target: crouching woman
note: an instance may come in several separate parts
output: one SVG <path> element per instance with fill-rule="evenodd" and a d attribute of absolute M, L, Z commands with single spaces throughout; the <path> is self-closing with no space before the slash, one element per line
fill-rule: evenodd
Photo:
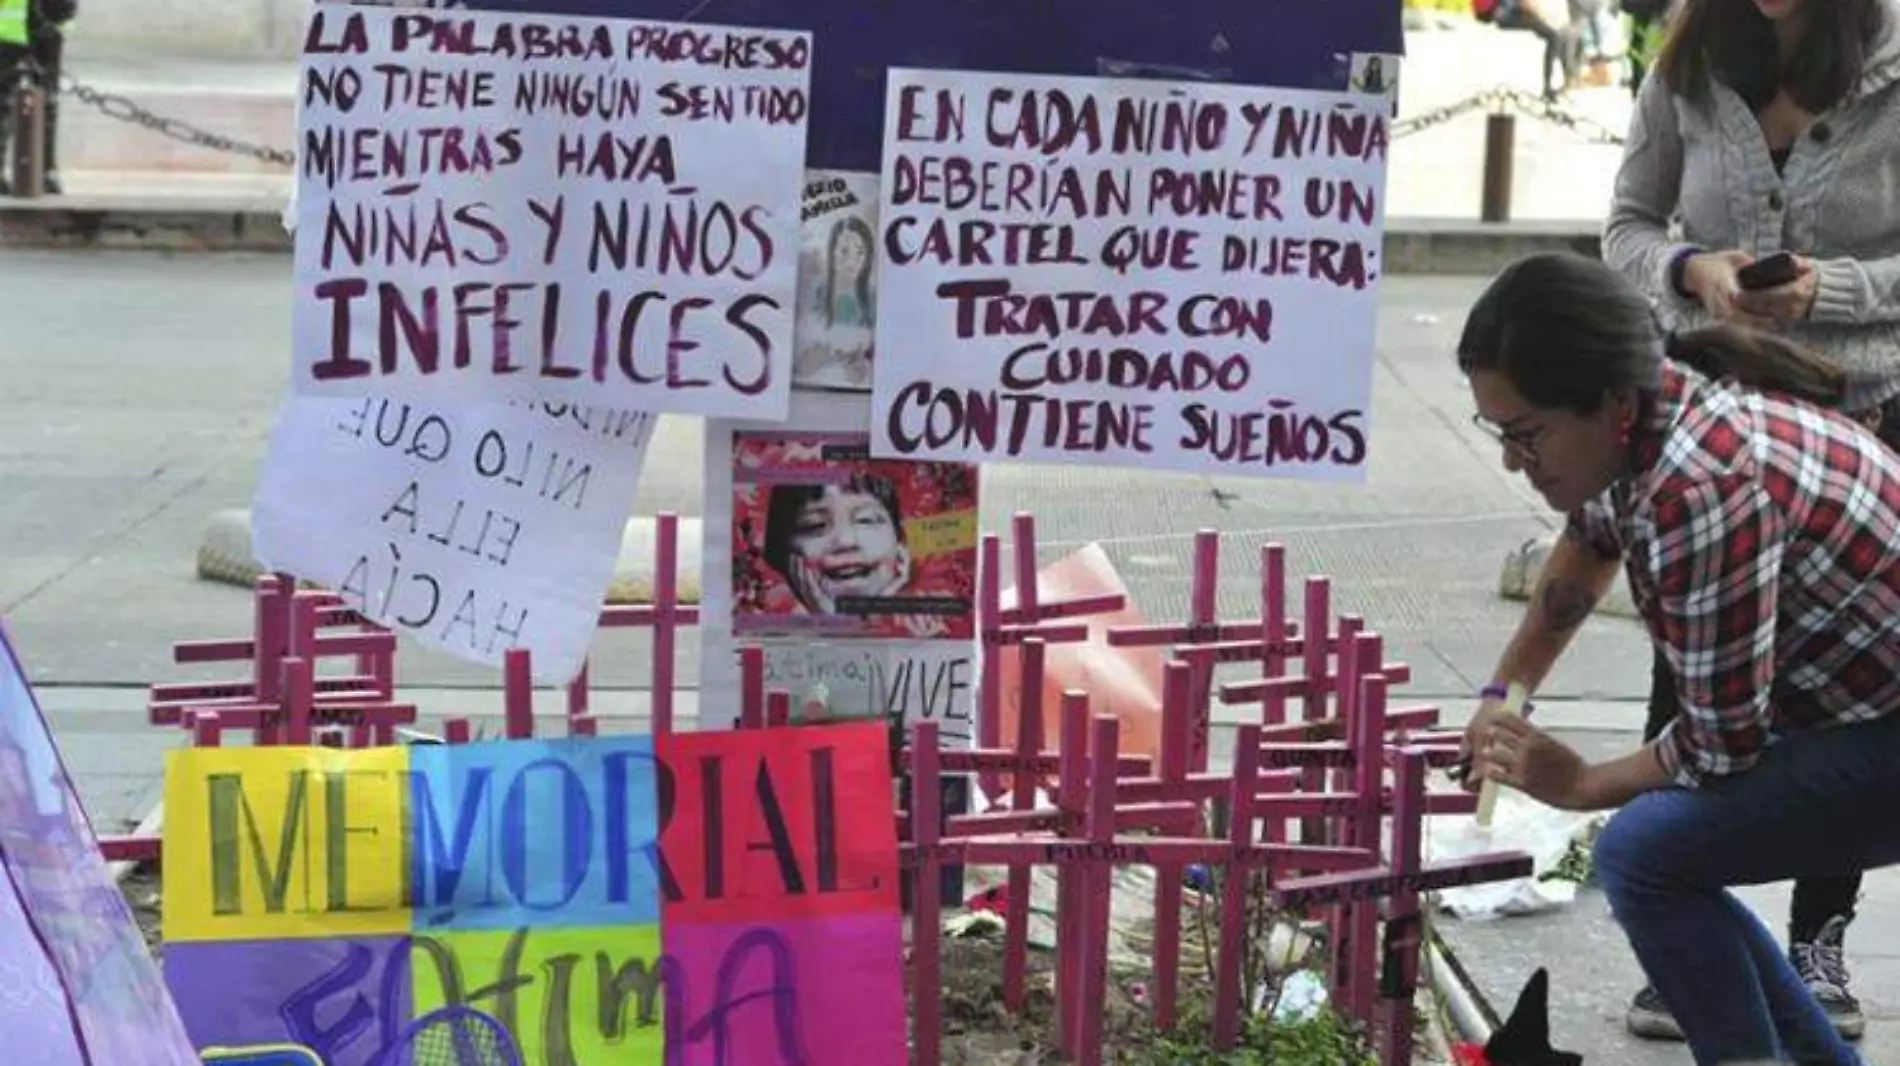
<path fill-rule="evenodd" d="M 1551 736 L 1487 703 L 1465 733 L 1476 780 L 1496 780 L 1560 808 L 1617 809 L 1596 846 L 1596 873 L 1642 967 L 1677 1019 L 1699 1065 L 1765 1060 L 1816 1064 L 1859 1063 L 1765 927 L 1730 887 L 1849 873 L 1900 862 L 1900 606 L 1900 460 L 1861 424 L 1828 408 L 1845 388 L 1838 368 L 1779 339 L 1726 325 L 1666 339 L 1646 302 L 1606 265 L 1576 256 L 1541 254 L 1516 263 L 1497 278 L 1472 309 L 1457 352 L 1482 424 L 1500 441 L 1505 469 L 1520 473 L 1568 523 L 1494 682 L 1521 682 L 1534 691 L 1622 565 L 1635 603 L 1676 680 L 1683 713 L 1652 742 L 1625 757 L 1593 765 Z"/>

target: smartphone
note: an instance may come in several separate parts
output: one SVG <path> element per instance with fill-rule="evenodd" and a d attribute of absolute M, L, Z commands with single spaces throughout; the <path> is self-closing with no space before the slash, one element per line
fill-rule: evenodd
<path fill-rule="evenodd" d="M 1747 291 L 1758 291 L 1778 287 L 1793 281 L 1800 275 L 1801 271 L 1798 261 L 1792 253 L 1784 251 L 1756 261 L 1741 269 L 1737 276 L 1741 288 Z"/>

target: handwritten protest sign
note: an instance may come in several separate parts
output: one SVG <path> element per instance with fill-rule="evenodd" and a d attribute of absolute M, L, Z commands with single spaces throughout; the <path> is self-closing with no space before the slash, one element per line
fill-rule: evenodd
<path fill-rule="evenodd" d="M 499 742 L 403 749 L 211 748 L 174 752 L 166 768 L 165 969 L 191 1034 L 202 1043 L 304 1042 L 334 1066 L 400 1061 L 418 1026 L 444 1009 L 472 1009 L 498 1020 L 528 1066 L 850 1063 L 896 1066 L 906 1059 L 896 852 L 886 734 L 876 724 L 786 730 Z"/>
<path fill-rule="evenodd" d="M 807 34 L 517 13 L 418 12 L 317 5 L 308 27 L 301 73 L 293 391 L 304 395 L 422 397 L 434 402 L 545 399 L 616 408 L 757 417 L 782 416 L 789 385 L 811 42 Z"/>
<path fill-rule="evenodd" d="M 7 1060 L 49 1066 L 195 1066 L 200 1063 L 125 900 L 112 879 L 22 669 L 4 631 L 0 629 L 0 1044 Z"/>
<path fill-rule="evenodd" d="M 430 646 L 472 661 L 498 666 L 510 648 L 529 648 L 536 678 L 557 683 L 571 678 L 583 665 L 613 571 L 655 418 L 651 415 L 549 404 L 420 405 L 391 399 L 331 400 L 291 396 L 281 409 L 253 504 L 253 550 L 264 565 L 334 589 L 367 617 Z"/>
<path fill-rule="evenodd" d="M 871 399 L 865 395 L 799 392 L 784 423 L 708 422 L 704 456 L 707 483 L 702 558 L 730 562 L 705 569 L 701 609 L 701 688 L 708 702 L 738 706 L 737 648 L 741 642 L 764 649 L 768 685 L 791 692 L 795 716 L 939 721 L 949 743 L 966 742 L 973 734 L 975 658 L 974 620 L 979 472 L 972 464 L 878 460 L 869 455 Z"/>
<path fill-rule="evenodd" d="M 974 690 L 977 672 L 975 648 L 969 643 L 940 641 L 768 640 L 759 642 L 765 650 L 765 679 L 767 687 L 792 693 L 794 718 L 806 716 L 814 707 L 832 719 L 880 718 L 914 723 L 929 720 L 940 723 L 940 741 L 950 747 L 968 747 L 974 740 Z"/>
<path fill-rule="evenodd" d="M 1270 89 L 1201 82 L 1173 83 L 894 69 L 890 72 L 881 209 L 875 435 L 879 455 L 1128 465 L 1193 472 L 1340 480 L 1364 477 L 1390 100 L 1361 93 Z"/>

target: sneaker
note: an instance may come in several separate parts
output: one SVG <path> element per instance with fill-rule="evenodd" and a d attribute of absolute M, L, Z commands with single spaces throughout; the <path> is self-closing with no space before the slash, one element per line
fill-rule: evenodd
<path fill-rule="evenodd" d="M 1846 918 L 1837 916 L 1828 920 L 1812 941 L 1792 941 L 1788 956 L 1797 973 L 1807 985 L 1844 1039 L 1857 1041 L 1864 1033 L 1866 1020 L 1858 1001 L 1848 990 L 1849 976 L 1845 963 L 1842 944 L 1846 925 Z"/>
<path fill-rule="evenodd" d="M 1651 986 L 1646 985 L 1634 997 L 1626 1016 L 1627 1029 L 1634 1035 L 1643 1039 L 1681 1041 L 1685 1038 L 1680 1027 L 1656 990 Z"/>

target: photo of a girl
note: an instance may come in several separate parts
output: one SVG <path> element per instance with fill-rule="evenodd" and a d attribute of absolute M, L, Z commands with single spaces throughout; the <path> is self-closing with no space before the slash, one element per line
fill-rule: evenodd
<path fill-rule="evenodd" d="M 770 489 L 763 550 L 766 562 L 786 580 L 804 610 L 814 614 L 838 614 L 840 602 L 872 602 L 893 599 L 910 581 L 910 563 L 895 486 L 886 478 L 859 474 L 841 484 L 779 485 Z"/>
<path fill-rule="evenodd" d="M 842 326 L 872 329 L 875 325 L 871 278 L 875 238 L 867 222 L 857 215 L 844 215 L 833 224 L 826 257 L 826 278 L 820 293 L 826 327 L 832 329 Z"/>
<path fill-rule="evenodd" d="M 794 380 L 799 385 L 858 390 L 870 388 L 875 322 L 876 215 L 878 194 L 875 175 L 838 173 L 816 175 L 805 191 L 803 240 L 800 262 L 802 299 L 796 326 Z"/>
<path fill-rule="evenodd" d="M 972 610 L 976 548 L 976 475 L 966 465 L 870 459 L 866 434 L 737 433 L 734 440 L 733 568 L 734 632 L 749 635 L 821 633 L 825 635 L 965 639 L 975 630 Z"/>

